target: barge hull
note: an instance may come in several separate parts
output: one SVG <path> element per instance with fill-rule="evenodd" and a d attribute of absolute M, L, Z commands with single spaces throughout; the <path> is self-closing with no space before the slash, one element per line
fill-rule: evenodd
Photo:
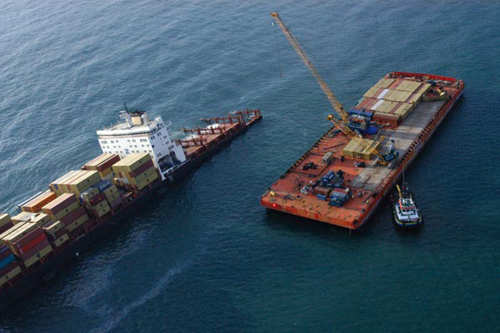
<path fill-rule="evenodd" d="M 353 158 L 344 158 L 342 150 L 349 142 L 349 138 L 332 128 L 326 133 L 289 169 L 262 195 L 260 203 L 263 207 L 350 229 L 356 229 L 365 224 L 401 176 L 403 169 L 409 165 L 421 151 L 436 129 L 463 93 L 464 86 L 463 82 L 454 78 L 425 74 L 398 72 L 388 73 L 384 78 L 404 81 L 423 82 L 431 81 L 446 82 L 447 99 L 443 100 L 420 102 L 410 114 L 398 125 L 383 128 L 382 135 L 387 138 L 395 140 L 398 157 L 389 167 L 380 165 L 373 161 L 369 161 Z M 329 206 L 327 201 L 321 201 L 314 195 L 303 193 L 304 186 L 316 181 L 330 171 L 337 172 L 341 169 L 346 176 L 344 187 L 351 191 L 350 198 L 342 208 Z M 322 156 L 328 152 L 334 154 L 334 162 L 328 166 L 322 165 Z M 313 162 L 318 166 L 317 170 L 304 171 L 304 166 Z M 366 162 L 366 168 L 358 168 L 352 162 Z"/>

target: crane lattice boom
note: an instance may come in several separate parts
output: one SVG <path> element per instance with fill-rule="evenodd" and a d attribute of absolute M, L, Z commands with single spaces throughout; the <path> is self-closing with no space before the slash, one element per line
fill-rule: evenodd
<path fill-rule="evenodd" d="M 291 45 L 295 50 L 305 65 L 307 66 L 314 76 L 334 109 L 345 123 L 348 123 L 348 115 L 343 106 L 340 102 L 334 95 L 329 87 L 320 75 L 312 63 L 309 59 L 306 54 L 288 28 L 281 19 L 277 13 L 271 13 L 271 15 L 278 24 L 281 29 Z"/>
<path fill-rule="evenodd" d="M 277 22 L 280 28 L 289 42 L 303 62 L 309 69 L 319 84 L 323 92 L 324 92 L 333 108 L 342 120 L 339 120 L 332 115 L 328 115 L 327 119 L 331 121 L 336 127 L 352 140 L 354 140 L 370 153 L 378 157 L 378 163 L 385 165 L 389 164 L 381 154 L 373 145 L 357 135 L 349 126 L 349 122 L 348 115 L 340 101 L 336 98 L 329 87 L 320 75 L 298 42 L 277 13 L 271 13 L 272 18 Z"/>

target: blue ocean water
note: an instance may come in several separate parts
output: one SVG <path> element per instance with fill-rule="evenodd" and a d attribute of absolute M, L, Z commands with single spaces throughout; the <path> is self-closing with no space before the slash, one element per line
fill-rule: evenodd
<path fill-rule="evenodd" d="M 499 331 L 500 295 L 500 151 L 498 147 L 500 76 L 500 5 L 492 1 L 277 1 L 203 1 L 115 0 L 45 1 L 5 0 L 0 3 L 0 211 L 8 212 L 31 193 L 45 189 L 49 182 L 100 153 L 94 131 L 116 121 L 124 102 L 171 120 L 176 128 L 198 125 L 201 117 L 218 116 L 234 109 L 261 108 L 265 119 L 163 196 L 129 218 L 122 226 L 62 270 L 54 280 L 0 316 L 0 332 L 289 332 L 293 331 L 492 332 Z M 396 70 L 434 73 L 462 78 L 466 84 L 465 95 L 405 175 L 427 220 L 421 232 L 401 233 L 392 227 L 389 205 L 381 207 L 367 226 L 356 233 L 281 214 L 267 214 L 259 205 L 259 195 L 330 127 L 325 118 L 331 108 L 318 86 L 268 15 L 272 10 L 280 13 L 340 100 L 350 107 L 385 73 Z"/>

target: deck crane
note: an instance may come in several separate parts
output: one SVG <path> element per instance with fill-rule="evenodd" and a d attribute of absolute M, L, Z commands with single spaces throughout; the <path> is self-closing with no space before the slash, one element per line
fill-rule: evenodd
<path fill-rule="evenodd" d="M 357 135 L 358 134 L 350 128 L 349 123 L 350 123 L 348 114 L 343 106 L 333 93 L 314 66 L 296 39 L 281 19 L 278 13 L 271 13 L 271 17 L 275 20 L 289 42 L 305 65 L 311 72 L 317 81 L 333 108 L 340 118 L 338 119 L 332 115 L 328 115 L 327 119 L 333 123 L 336 127 L 352 140 L 354 140 L 366 150 L 378 158 L 378 163 L 384 165 L 388 165 L 390 160 L 394 159 L 394 154 L 391 154 L 384 157 L 373 144 L 376 142 L 370 143 Z M 382 141 L 383 137 L 378 139 Z"/>

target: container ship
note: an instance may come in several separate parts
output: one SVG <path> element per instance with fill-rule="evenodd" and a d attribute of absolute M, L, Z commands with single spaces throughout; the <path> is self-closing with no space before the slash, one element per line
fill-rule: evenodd
<path fill-rule="evenodd" d="M 161 116 L 150 120 L 146 111 L 125 111 L 120 112 L 121 121 L 115 125 L 96 132 L 103 154 L 86 163 L 78 170 L 72 170 L 51 183 L 48 190 L 35 195 L 19 205 L 17 215 L 0 214 L 0 310 L 4 310 L 41 283 L 51 278 L 61 266 L 77 256 L 106 233 L 117 226 L 141 206 L 154 198 L 159 191 L 164 191 L 171 184 L 180 179 L 262 118 L 260 110 L 248 110 L 231 112 L 227 117 L 205 119 L 207 126 L 183 130 L 188 137 L 173 141 L 170 131 L 171 122 L 165 123 Z"/>
<path fill-rule="evenodd" d="M 438 126 L 450 111 L 461 96 L 464 88 L 464 82 L 451 77 L 418 73 L 400 72 L 388 73 L 366 92 L 355 106 L 347 111 L 333 94 L 294 37 L 278 15 L 274 13 L 272 15 L 299 56 L 317 80 L 337 114 L 328 116 L 328 120 L 336 125 L 329 130 L 274 183 L 265 191 L 260 200 L 261 205 L 268 209 L 287 213 L 353 230 L 359 228 L 367 222 L 377 207 L 397 182 L 403 171 L 419 154 Z"/>

